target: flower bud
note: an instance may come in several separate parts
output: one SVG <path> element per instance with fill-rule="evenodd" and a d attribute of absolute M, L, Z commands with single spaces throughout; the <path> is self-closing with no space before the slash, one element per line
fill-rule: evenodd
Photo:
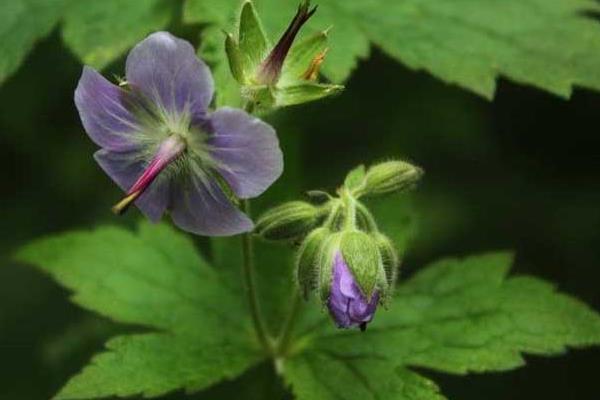
<path fill-rule="evenodd" d="M 372 166 L 367 172 L 365 176 L 365 184 L 364 189 L 360 194 L 371 195 L 377 195 L 403 191 L 412 188 L 421 177 L 423 173 L 423 170 L 409 163 L 402 161 L 388 161 Z"/>
<path fill-rule="evenodd" d="M 331 285 L 330 294 L 327 302 L 327 306 L 332 317 L 339 328 L 347 328 L 359 326 L 361 330 L 365 330 L 368 323 L 372 320 L 378 304 L 380 294 L 376 291 L 369 295 L 365 295 L 358 285 L 354 274 L 349 267 L 341 252 L 336 252 L 333 260 Z"/>
<path fill-rule="evenodd" d="M 326 210 L 327 206 L 317 207 L 309 203 L 301 201 L 294 201 L 285 203 L 266 212 L 260 217 L 256 224 L 255 233 L 265 239 L 270 240 L 293 240 L 305 235 L 309 231 L 316 226 L 320 218 Z"/>
<path fill-rule="evenodd" d="M 301 291 L 306 299 L 311 291 L 316 288 L 319 276 L 319 261 L 325 240 L 330 233 L 328 229 L 324 228 L 317 228 L 308 234 L 302 243 L 298 251 L 296 262 L 296 279 Z"/>

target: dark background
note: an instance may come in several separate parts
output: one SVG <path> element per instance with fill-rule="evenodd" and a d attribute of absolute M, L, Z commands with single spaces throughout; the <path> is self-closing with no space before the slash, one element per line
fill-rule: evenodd
<path fill-rule="evenodd" d="M 300 157 L 305 188 L 335 188 L 347 170 L 361 162 L 371 162 L 392 157 L 403 157 L 423 166 L 427 174 L 412 200 L 418 213 L 418 233 L 405 260 L 407 274 L 440 256 L 469 254 L 487 250 L 515 249 L 517 257 L 514 272 L 532 274 L 556 283 L 561 290 L 578 297 L 600 311 L 598 232 L 600 225 L 600 149 L 596 146 L 600 116 L 600 94 L 577 89 L 569 102 L 540 91 L 501 80 L 493 103 L 437 80 L 424 73 L 411 71 L 374 50 L 371 59 L 360 64 L 341 97 L 282 111 L 271 119 L 279 132 L 286 155 L 292 151 Z M 77 308 L 68 301 L 68 293 L 36 270 L 10 261 L 11 253 L 20 245 L 43 234 L 92 226 L 105 222 L 129 224 L 139 216 L 136 210 L 118 221 L 108 209 L 121 194 L 91 159 L 95 147 L 82 130 L 72 99 L 82 66 L 61 42 L 57 31 L 38 45 L 17 74 L 0 87 L 0 166 L 2 173 L 0 260 L 0 399 L 47 399 L 99 349 L 104 338 L 121 329 Z M 449 399 L 598 399 L 600 349 L 590 349 L 555 358 L 527 357 L 528 367 L 507 373 L 454 377 L 423 371 L 438 382 Z M 255 369 L 239 380 L 240 386 L 259 385 L 265 390 L 262 398 L 279 398 L 281 388 L 270 377 L 268 367 Z M 222 385 L 195 398 L 244 398 L 244 391 Z M 107 72 L 122 72 L 122 60 L 109 68 Z M 191 39 L 197 36 L 192 28 L 182 33 Z M 287 164 L 286 174 L 300 173 Z M 293 199 L 297 194 L 278 191 Z"/>

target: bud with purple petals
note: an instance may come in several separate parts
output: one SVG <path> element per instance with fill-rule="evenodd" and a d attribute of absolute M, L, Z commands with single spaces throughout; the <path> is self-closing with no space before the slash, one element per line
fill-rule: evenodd
<path fill-rule="evenodd" d="M 336 196 L 320 191 L 308 191 L 309 199 L 316 204 L 300 201 L 286 203 L 267 212 L 259 219 L 257 234 L 266 239 L 275 240 L 293 240 L 300 244 L 296 261 L 295 277 L 301 292 L 306 298 L 310 292 L 316 291 L 338 327 L 343 328 L 359 327 L 363 331 L 373 319 L 378 305 L 387 303 L 391 296 L 398 274 L 400 259 L 394 244 L 387 236 L 380 232 L 375 219 L 365 204 L 360 201 L 362 196 L 374 196 L 403 190 L 412 187 L 421 174 L 420 169 L 402 161 L 391 161 L 365 168 L 361 165 L 348 173 Z"/>
<path fill-rule="evenodd" d="M 320 286 L 319 291 L 322 300 L 326 305 L 337 326 L 341 328 L 359 327 L 363 331 L 369 322 L 373 319 L 377 306 L 382 298 L 386 296 L 388 286 L 381 256 L 375 242 L 368 233 L 352 230 L 348 230 L 340 233 L 324 247 L 320 275 Z"/>
<path fill-rule="evenodd" d="M 373 292 L 369 298 L 362 292 L 345 260 L 340 251 L 336 252 L 333 262 L 331 286 L 327 302 L 327 306 L 331 315 L 338 327 L 347 328 L 358 326 L 361 330 L 365 330 L 368 323 L 373 319 L 380 297 L 379 291 Z"/>

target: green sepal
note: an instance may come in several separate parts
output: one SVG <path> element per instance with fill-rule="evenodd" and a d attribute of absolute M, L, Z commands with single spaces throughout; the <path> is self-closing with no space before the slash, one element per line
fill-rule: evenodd
<path fill-rule="evenodd" d="M 381 298 L 384 302 L 390 299 L 393 290 L 397 281 L 400 264 L 400 258 L 396 249 L 392 241 L 386 236 L 378 232 L 371 235 L 378 248 L 381 258 L 384 271 L 384 276 L 382 277 L 385 281 L 385 285 L 388 290 L 382 291 L 387 294 Z"/>
<path fill-rule="evenodd" d="M 329 300 L 333 277 L 333 266 L 336 253 L 339 251 L 339 246 L 341 237 L 341 233 L 335 233 L 329 235 L 325 240 L 318 259 L 319 285 L 319 295 L 321 300 L 324 304 Z"/>
<path fill-rule="evenodd" d="M 408 190 L 414 187 L 423 174 L 422 169 L 404 161 L 387 161 L 373 166 L 368 169 L 365 178 L 365 187 L 356 195 L 378 195 L 403 191 Z"/>
<path fill-rule="evenodd" d="M 246 76 L 244 70 L 244 57 L 237 42 L 236 42 L 232 34 L 226 33 L 225 48 L 231 73 L 237 82 L 243 85 L 246 81 Z"/>
<path fill-rule="evenodd" d="M 302 243 L 298 251 L 296 261 L 296 277 L 297 283 L 305 299 L 307 299 L 310 292 L 317 287 L 319 279 L 319 266 L 318 262 L 321 256 L 321 252 L 326 239 L 330 232 L 328 229 L 322 227 L 312 230 L 306 237 Z"/>
<path fill-rule="evenodd" d="M 328 30 L 318 32 L 292 46 L 284 63 L 280 79 L 281 83 L 296 81 L 302 79 L 304 74 L 310 67 L 314 59 L 321 54 L 326 51 L 327 47 L 328 34 Z"/>
<path fill-rule="evenodd" d="M 365 165 L 361 164 L 350 171 L 346 176 L 344 181 L 344 185 L 346 189 L 352 191 L 360 187 L 364 184 L 365 174 L 366 176 L 366 170 Z"/>
<path fill-rule="evenodd" d="M 251 1 L 246 1 L 242 6 L 239 23 L 238 40 L 240 52 L 244 58 L 244 71 L 246 76 L 252 76 L 260 64 L 266 57 L 269 47 L 268 40 L 259 17 L 253 4 Z"/>
<path fill-rule="evenodd" d="M 311 81 L 295 81 L 297 82 L 284 86 L 276 86 L 274 89 L 275 103 L 274 107 L 282 107 L 300 104 L 316 100 L 326 97 L 334 95 L 341 92 L 344 88 L 344 86 L 340 85 L 316 83 Z"/>
<path fill-rule="evenodd" d="M 369 234 L 359 231 L 347 231 L 341 233 L 340 246 L 341 253 L 353 276 L 357 284 L 366 298 L 370 299 L 376 288 L 381 282 L 382 273 L 384 273 L 381 257 L 376 243 Z"/>
<path fill-rule="evenodd" d="M 249 85 L 247 86 L 242 86 L 242 97 L 248 102 L 254 105 L 258 111 L 270 110 L 276 107 L 275 88 L 270 86 L 264 85 Z"/>
<path fill-rule="evenodd" d="M 255 233 L 263 238 L 267 240 L 294 240 L 306 235 L 311 230 L 315 227 L 319 220 L 327 211 L 327 204 L 321 207 L 317 207 L 309 203 L 302 201 L 292 201 L 273 208 L 264 213 L 258 220 L 255 227 Z"/>

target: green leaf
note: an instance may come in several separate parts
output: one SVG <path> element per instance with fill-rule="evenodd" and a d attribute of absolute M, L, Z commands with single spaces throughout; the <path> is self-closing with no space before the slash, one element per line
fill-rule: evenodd
<path fill-rule="evenodd" d="M 150 334 L 122 336 L 114 338 L 106 344 L 107 351 L 95 356 L 87 367 L 64 387 L 56 398 L 61 399 L 82 399 L 141 394 L 146 397 L 156 397 L 182 387 L 189 391 L 197 391 L 207 387 L 222 379 L 236 377 L 257 361 L 255 353 L 247 347 L 243 347 L 239 341 L 227 341 L 219 339 L 220 331 L 213 331 L 214 339 L 209 341 L 189 335 Z"/>
<path fill-rule="evenodd" d="M 388 311 L 380 310 L 366 333 L 344 332 L 313 334 L 312 346 L 330 353 L 347 357 L 374 356 L 391 360 L 398 366 L 419 366 L 457 374 L 472 372 L 501 371 L 523 366 L 523 354 L 554 355 L 562 353 L 569 347 L 581 347 L 600 344 L 600 316 L 584 304 L 564 294 L 557 293 L 553 286 L 541 280 L 526 276 L 506 277 L 512 258 L 509 253 L 492 253 L 461 259 L 446 259 L 429 266 L 398 288 L 396 298 Z"/>
<path fill-rule="evenodd" d="M 350 171 L 346 176 L 344 182 L 344 186 L 349 190 L 356 189 L 363 185 L 366 172 L 365 166 L 361 164 Z"/>
<path fill-rule="evenodd" d="M 13 73 L 14 73 L 37 41 L 49 34 L 60 18 L 65 0 L 10 0 L 0 2 L 0 84 Z"/>
<path fill-rule="evenodd" d="M 70 3 L 64 18 L 63 37 L 65 42 L 76 55 L 86 64 L 100 69 L 123 54 L 127 50 L 153 31 L 164 29 L 172 18 L 175 11 L 176 2 L 168 0 L 105 0 L 101 1 L 89 0 L 78 0 Z"/>
<path fill-rule="evenodd" d="M 365 356 L 354 357 L 335 354 L 324 351 L 320 352 L 309 351 L 291 359 L 286 363 L 284 373 L 286 381 L 291 387 L 298 400 L 367 400 L 386 399 L 409 400 L 444 400 L 438 388 L 432 381 L 404 368 L 397 368 L 393 362 L 382 358 Z"/>
<path fill-rule="evenodd" d="M 368 56 L 371 43 L 413 70 L 425 70 L 443 81 L 458 85 L 487 98 L 493 97 L 498 76 L 502 76 L 519 83 L 532 85 L 567 98 L 575 85 L 600 90 L 600 31 L 596 21 L 584 15 L 584 11 L 599 11 L 598 5 L 586 0 L 463 0 L 459 1 L 427 0 L 388 1 L 384 0 L 324 0 L 319 2 L 319 10 L 303 31 L 306 35 L 334 25 L 329 35 L 330 49 L 322 71 L 336 83 L 347 79 L 359 60 Z M 184 16 L 188 21 L 215 24 L 227 29 L 228 15 L 236 4 L 235 0 L 221 1 L 207 13 L 211 0 L 187 0 Z M 257 2 L 258 10 L 267 32 L 274 36 L 285 28 L 297 5 L 297 0 L 262 0 Z"/>
<path fill-rule="evenodd" d="M 244 305 L 236 294 L 223 285 L 222 279 L 196 251 L 191 241 L 182 234 L 167 226 L 142 223 L 137 233 L 114 227 L 102 227 L 93 231 L 68 233 L 37 241 L 20 250 L 17 256 L 18 260 L 36 265 L 73 292 L 73 302 L 121 323 L 136 324 L 155 329 L 161 332 L 117 337 L 107 343 L 107 351 L 95 357 L 91 364 L 71 380 L 57 397 L 64 399 L 135 395 L 156 396 L 174 390 L 184 388 L 189 391 L 200 390 L 223 379 L 237 376 L 262 358 L 247 318 Z"/>

